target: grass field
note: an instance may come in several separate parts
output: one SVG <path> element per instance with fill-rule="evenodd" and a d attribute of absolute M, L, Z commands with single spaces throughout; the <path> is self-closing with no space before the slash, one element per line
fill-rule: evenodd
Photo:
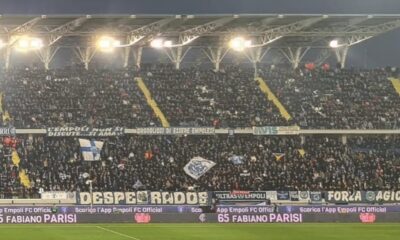
<path fill-rule="evenodd" d="M 101 240 L 122 240 L 126 239 L 143 240 L 233 240 L 263 240 L 267 239 L 280 240 L 304 240 L 318 239 L 325 240 L 333 239 L 338 240 L 391 240 L 400 239 L 400 224 L 326 224 L 321 223 L 317 224 L 151 224 L 147 225 L 127 224 L 87 224 L 65 225 L 0 225 L 0 239 L 9 240 Z"/>

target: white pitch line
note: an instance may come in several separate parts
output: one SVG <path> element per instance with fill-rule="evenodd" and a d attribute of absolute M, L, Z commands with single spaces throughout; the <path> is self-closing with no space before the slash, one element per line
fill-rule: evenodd
<path fill-rule="evenodd" d="M 131 236 L 118 232 L 105 228 L 104 228 L 100 226 L 95 226 L 98 228 L 105 231 L 113 233 L 117 235 L 123 236 L 123 237 L 136 240 L 141 240 L 138 238 L 134 238 L 136 237 Z"/>

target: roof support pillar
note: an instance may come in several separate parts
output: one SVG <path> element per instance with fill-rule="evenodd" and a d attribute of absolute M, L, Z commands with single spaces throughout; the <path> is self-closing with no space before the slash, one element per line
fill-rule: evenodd
<path fill-rule="evenodd" d="M 165 52 L 169 58 L 175 65 L 175 69 L 179 70 L 180 69 L 180 65 L 183 59 L 190 49 L 190 47 L 188 47 L 184 49 L 183 46 L 179 46 L 175 48 L 167 48 L 166 47 Z"/>
<path fill-rule="evenodd" d="M 334 49 L 336 56 L 336 58 L 338 62 L 339 63 L 341 68 L 344 68 L 345 66 L 348 53 L 349 47 L 350 46 L 346 45 L 345 46 Z"/>
<path fill-rule="evenodd" d="M 254 77 L 258 77 L 258 65 L 262 60 L 267 53 L 269 52 L 270 48 L 264 48 L 261 46 L 257 47 L 251 48 L 246 49 L 244 53 L 245 53 L 246 56 L 253 65 L 254 71 Z"/>
<path fill-rule="evenodd" d="M 318 56 L 317 57 L 315 61 L 316 66 L 320 66 L 325 63 L 326 60 L 331 57 L 332 53 L 333 52 L 329 49 L 321 49 Z"/>
<path fill-rule="evenodd" d="M 77 47 L 75 50 L 76 55 L 77 55 L 80 60 L 84 65 L 85 69 L 88 70 L 89 66 L 89 64 L 93 58 L 96 52 L 96 48 L 94 47 Z"/>
<path fill-rule="evenodd" d="M 281 49 L 281 52 L 287 59 L 291 64 L 293 69 L 297 69 L 301 61 L 304 57 L 307 52 L 309 51 L 310 47 L 302 48 L 304 47 L 298 47 L 295 49 L 291 48 L 293 47 L 289 47 L 287 48 Z"/>
<path fill-rule="evenodd" d="M 135 65 L 137 68 L 141 68 L 141 64 L 142 58 L 143 47 L 141 46 L 139 47 L 137 47 L 133 48 L 133 53 L 135 61 Z"/>
<path fill-rule="evenodd" d="M 219 72 L 220 68 L 220 64 L 223 59 L 229 50 L 228 48 L 219 47 L 215 48 L 209 47 L 208 48 L 204 48 L 203 51 L 204 53 L 214 65 L 214 70 L 218 72 Z"/>
<path fill-rule="evenodd" d="M 4 60 L 5 64 L 4 66 L 5 70 L 7 70 L 8 71 L 10 67 L 11 60 L 11 56 L 12 48 L 11 46 L 7 46 L 4 51 Z"/>
<path fill-rule="evenodd" d="M 124 50 L 124 60 L 123 67 L 126 68 L 127 68 L 129 64 L 129 60 L 131 51 L 131 47 L 125 47 Z"/>
<path fill-rule="evenodd" d="M 46 70 L 49 70 L 49 65 L 53 59 L 55 55 L 60 48 L 61 47 L 55 46 L 57 47 L 48 46 L 46 46 L 36 52 L 44 66 Z"/>

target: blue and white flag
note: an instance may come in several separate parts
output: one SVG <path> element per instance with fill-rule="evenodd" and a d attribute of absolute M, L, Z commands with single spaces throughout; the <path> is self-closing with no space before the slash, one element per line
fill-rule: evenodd
<path fill-rule="evenodd" d="M 216 163 L 212 161 L 205 159 L 201 157 L 194 157 L 185 165 L 184 170 L 186 174 L 197 180 L 198 179 L 207 172 L 214 166 L 216 165 Z"/>
<path fill-rule="evenodd" d="M 81 152 L 84 160 L 87 161 L 99 161 L 100 159 L 100 155 L 104 142 L 100 141 L 96 141 L 84 139 L 79 139 L 80 146 L 81 148 Z"/>
<path fill-rule="evenodd" d="M 235 165 L 239 165 L 244 163 L 244 156 L 233 155 L 227 159 Z"/>

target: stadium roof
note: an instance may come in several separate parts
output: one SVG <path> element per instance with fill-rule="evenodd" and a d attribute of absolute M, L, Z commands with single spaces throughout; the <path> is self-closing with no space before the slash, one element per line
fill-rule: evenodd
<path fill-rule="evenodd" d="M 337 57 L 341 62 L 341 55 L 346 55 L 348 47 L 386 32 L 400 27 L 400 15 L 348 14 L 229 14 L 220 14 L 218 15 L 44 15 L 36 16 L 14 15 L 4 15 L 0 17 L 0 37 L 8 46 L 12 46 L 19 36 L 27 35 L 43 38 L 45 46 L 80 48 L 96 46 L 95 40 L 104 35 L 118 39 L 123 46 L 149 46 L 150 40 L 161 37 L 168 40 L 170 45 L 177 48 L 185 47 L 202 47 L 206 48 L 215 47 L 227 48 L 229 40 L 236 36 L 244 36 L 251 41 L 255 49 L 259 49 L 265 46 L 282 49 L 284 55 L 293 63 L 300 59 L 306 49 L 313 48 L 329 48 L 329 42 L 334 39 L 338 39 L 345 52 L 337 51 Z M 174 55 L 185 55 L 178 51 L 172 52 L 169 57 L 174 61 Z M 51 59 L 52 52 L 42 54 L 42 57 Z M 181 61 L 180 56 L 176 60 Z"/>
<path fill-rule="evenodd" d="M 358 38 L 349 41 L 350 45 L 391 30 L 400 27 L 400 15 L 332 14 L 242 14 L 236 15 L 222 14 L 220 15 L 50 15 L 32 16 L 14 15 L 10 16 L 4 15 L 0 17 L 0 36 L 5 37 L 14 34 L 32 34 L 44 37 L 57 37 L 57 44 L 64 46 L 75 46 L 83 44 L 82 39 L 105 34 L 119 37 L 124 41 L 131 35 L 137 35 L 149 37 L 159 36 L 170 38 L 179 42 L 190 41 L 187 45 L 200 46 L 218 45 L 223 40 L 237 34 L 245 35 L 254 38 L 260 45 L 280 35 L 280 40 L 274 41 L 274 45 L 279 46 L 293 45 L 316 47 L 327 46 L 320 41 L 329 38 Z M 137 44 L 146 44 L 146 41 L 141 41 Z M 191 38 L 197 38 L 191 42 Z"/>

